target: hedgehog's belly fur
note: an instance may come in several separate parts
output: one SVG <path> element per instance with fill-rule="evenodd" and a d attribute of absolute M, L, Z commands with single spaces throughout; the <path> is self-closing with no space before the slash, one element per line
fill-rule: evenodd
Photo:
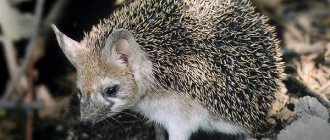
<path fill-rule="evenodd" d="M 136 111 L 144 115 L 156 123 L 161 125 L 166 128 L 170 135 L 170 139 L 183 140 L 188 139 L 192 133 L 198 130 L 202 130 L 208 132 L 220 132 L 228 134 L 233 134 L 242 133 L 247 134 L 248 130 L 236 125 L 225 121 L 218 118 L 214 118 L 209 112 L 209 111 L 197 102 L 192 100 L 188 97 L 180 96 L 180 94 L 162 90 L 158 97 L 152 96 L 154 97 L 147 96 L 140 101 L 136 107 L 131 110 Z"/>

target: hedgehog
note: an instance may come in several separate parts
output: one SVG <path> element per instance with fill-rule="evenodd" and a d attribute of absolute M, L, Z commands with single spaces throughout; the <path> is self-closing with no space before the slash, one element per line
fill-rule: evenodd
<path fill-rule="evenodd" d="M 55 32 L 59 45 L 65 55 L 77 70 L 77 80 L 78 96 L 80 100 L 81 120 L 96 123 L 106 118 L 117 114 L 126 109 L 139 113 L 167 130 L 170 140 L 184 140 L 189 139 L 190 135 L 199 130 L 229 134 L 243 134 L 249 137 L 255 137 L 267 127 L 267 118 L 281 86 L 281 80 L 284 76 L 279 45 L 274 29 L 267 23 L 268 19 L 264 16 L 257 13 L 249 1 L 245 0 L 136 0 L 115 11 L 112 15 L 93 27 L 90 32 L 86 33 L 84 39 L 78 42 L 71 39 L 65 35 L 54 25 L 51 26 Z"/>

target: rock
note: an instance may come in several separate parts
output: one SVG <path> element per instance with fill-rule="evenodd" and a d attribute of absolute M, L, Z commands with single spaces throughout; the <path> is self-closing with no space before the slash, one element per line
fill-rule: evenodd
<path fill-rule="evenodd" d="M 292 123 L 292 124 L 283 129 L 277 137 L 278 140 L 329 140 L 330 136 L 330 126 L 328 122 L 327 124 L 327 121 L 315 116 L 309 117 L 305 116 Z"/>
<path fill-rule="evenodd" d="M 321 118 L 325 120 L 328 120 L 329 118 L 329 114 L 327 108 L 322 105 L 317 99 L 309 96 L 305 96 L 305 97 L 299 99 L 297 103 L 296 102 L 295 112 L 296 112 L 298 117 L 312 116 L 316 116 Z"/>

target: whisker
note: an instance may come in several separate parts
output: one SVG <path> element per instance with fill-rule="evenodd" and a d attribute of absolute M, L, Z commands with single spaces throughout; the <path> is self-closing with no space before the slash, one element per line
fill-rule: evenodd
<path fill-rule="evenodd" d="M 111 127 L 115 128 L 115 127 L 111 122 L 106 119 L 105 120 L 106 122 L 111 125 Z"/>
<path fill-rule="evenodd" d="M 120 125 L 124 131 L 125 129 L 127 128 L 123 126 L 118 120 L 113 117 L 110 116 L 110 118 Z"/>
<path fill-rule="evenodd" d="M 142 122 L 144 122 L 144 120 L 143 120 L 139 117 L 133 114 L 126 112 L 115 112 L 111 111 L 114 113 L 119 113 L 120 114 L 121 113 L 132 116 L 132 117 L 137 119 Z"/>

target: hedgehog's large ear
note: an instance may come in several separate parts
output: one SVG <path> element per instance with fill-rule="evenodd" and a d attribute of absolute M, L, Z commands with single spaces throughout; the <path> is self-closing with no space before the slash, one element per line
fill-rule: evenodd
<path fill-rule="evenodd" d="M 79 49 L 83 49 L 83 45 L 80 43 L 74 40 L 73 40 L 65 35 L 53 24 L 51 26 L 53 29 L 56 35 L 57 40 L 60 47 L 65 55 L 72 64 L 76 67 L 76 57 L 79 50 Z"/>
<path fill-rule="evenodd" d="M 117 29 L 110 34 L 107 39 L 104 49 L 102 50 L 102 54 L 106 56 L 106 57 L 116 61 L 118 63 L 123 64 L 129 66 L 131 66 L 140 62 L 142 58 L 142 53 L 137 43 L 131 33 L 126 30 L 122 29 Z"/>

